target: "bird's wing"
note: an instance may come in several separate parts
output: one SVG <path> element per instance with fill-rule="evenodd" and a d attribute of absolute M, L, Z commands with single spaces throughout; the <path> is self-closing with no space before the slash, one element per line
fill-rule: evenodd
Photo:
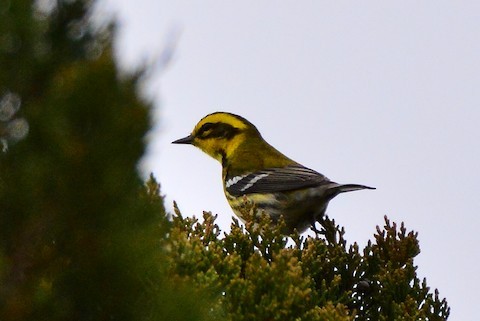
<path fill-rule="evenodd" d="M 265 169 L 260 171 L 243 175 L 227 178 L 225 185 L 226 190 L 230 195 L 237 196 L 253 193 L 269 193 L 287 191 L 333 183 L 327 177 L 313 170 L 300 165 L 292 165 L 286 167 Z"/>

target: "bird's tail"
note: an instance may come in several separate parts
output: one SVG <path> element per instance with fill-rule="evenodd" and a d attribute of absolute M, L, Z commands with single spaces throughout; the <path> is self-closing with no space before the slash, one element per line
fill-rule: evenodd
<path fill-rule="evenodd" d="M 332 188 L 335 194 L 343 193 L 344 192 L 348 192 L 365 189 L 376 189 L 376 188 L 363 185 L 355 184 L 340 184 Z"/>

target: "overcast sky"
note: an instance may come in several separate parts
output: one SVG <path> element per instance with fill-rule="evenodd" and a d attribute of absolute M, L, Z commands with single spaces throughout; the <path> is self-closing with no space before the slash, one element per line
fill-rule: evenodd
<path fill-rule="evenodd" d="M 426 277 L 429 287 L 439 289 L 441 297 L 446 297 L 452 309 L 450 320 L 474 320 L 478 315 L 479 270 L 480 160 L 480 1 L 216 1 L 102 0 L 102 11 L 115 13 L 121 22 L 116 52 L 124 68 L 132 68 L 142 62 L 161 57 L 172 60 L 166 69 L 158 67 L 147 84 L 148 92 L 155 100 L 156 127 L 152 132 L 149 153 L 141 166 L 146 173 L 153 172 L 161 183 L 168 202 L 177 201 L 184 214 L 201 216 L 203 209 L 218 213 L 221 229 L 228 230 L 233 215 L 223 195 L 220 164 L 192 146 L 170 145 L 171 141 L 186 136 L 203 116 L 214 111 L 229 111 L 243 116 L 254 123 L 268 141 L 286 155 L 340 183 L 359 183 L 377 187 L 376 191 L 361 191 L 339 195 L 330 203 L 328 214 L 347 230 L 346 239 L 364 245 L 373 235 L 376 225 L 382 225 L 384 215 L 397 222 L 404 221 L 408 229 L 418 231 L 421 253 L 416 259 L 419 278 Z M 164 47 L 175 48 L 173 57 L 161 51 Z"/>

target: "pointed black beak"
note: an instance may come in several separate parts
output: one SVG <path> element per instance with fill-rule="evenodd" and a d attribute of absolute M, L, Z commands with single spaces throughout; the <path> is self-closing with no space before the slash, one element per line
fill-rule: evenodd
<path fill-rule="evenodd" d="M 193 136 L 191 135 L 188 136 L 174 141 L 173 140 L 172 144 L 192 144 L 193 142 Z"/>

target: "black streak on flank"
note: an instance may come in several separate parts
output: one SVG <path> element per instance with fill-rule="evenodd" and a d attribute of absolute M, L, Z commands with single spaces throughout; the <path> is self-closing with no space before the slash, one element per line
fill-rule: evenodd
<path fill-rule="evenodd" d="M 228 166 L 228 162 L 227 160 L 225 151 L 222 150 L 220 151 L 219 152 L 222 158 L 222 168 L 226 168 Z"/>
<path fill-rule="evenodd" d="M 241 131 L 233 126 L 225 123 L 219 122 L 217 123 L 205 123 L 198 131 L 196 135 L 199 139 L 217 138 L 221 138 L 229 140 L 235 136 Z"/>

